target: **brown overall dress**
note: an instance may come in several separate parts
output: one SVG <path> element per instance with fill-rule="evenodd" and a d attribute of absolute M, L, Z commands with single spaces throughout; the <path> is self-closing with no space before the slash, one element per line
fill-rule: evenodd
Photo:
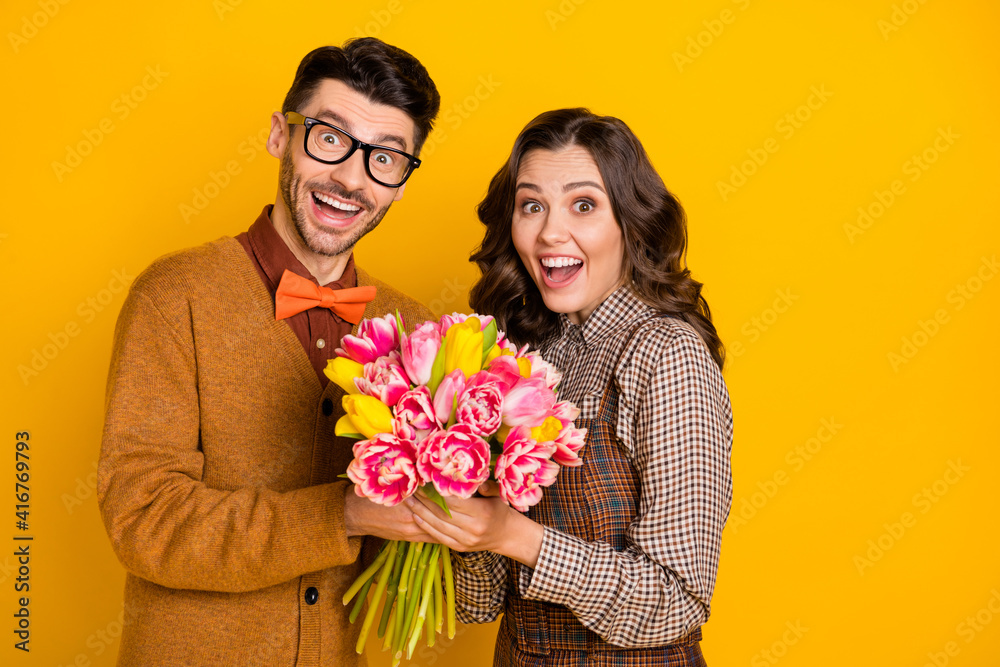
<path fill-rule="evenodd" d="M 640 478 L 617 440 L 614 429 L 617 416 L 618 396 L 613 374 L 604 392 L 595 419 L 576 419 L 577 428 L 587 428 L 586 444 L 580 453 L 584 465 L 561 469 L 556 483 L 546 489 L 540 502 L 529 510 L 528 516 L 538 522 L 588 541 L 603 541 L 619 551 L 626 549 L 625 531 L 637 514 Z M 524 599 L 517 588 L 523 565 L 508 558 L 508 586 L 505 611 L 497 638 L 494 667 L 569 667 L 706 667 L 700 646 L 701 628 L 697 629 L 670 645 L 633 649 L 627 649 L 610 644 L 582 625 L 566 606 Z M 628 350 L 636 325 L 622 350 Z"/>

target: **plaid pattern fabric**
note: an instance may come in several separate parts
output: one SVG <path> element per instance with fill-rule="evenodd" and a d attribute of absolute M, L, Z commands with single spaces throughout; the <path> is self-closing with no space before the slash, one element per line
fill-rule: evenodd
<path fill-rule="evenodd" d="M 498 639 L 498 657 L 513 634 L 525 663 L 505 661 L 497 664 L 536 664 L 527 656 L 567 652 L 565 659 L 545 664 L 576 664 L 575 651 L 607 652 L 608 665 L 657 664 L 703 664 L 695 633 L 707 619 L 719 556 L 721 534 L 731 503 L 732 416 L 725 382 L 694 330 L 680 320 L 661 316 L 623 287 L 606 299 L 581 328 L 564 318 L 560 335 L 542 345 L 546 358 L 564 372 L 560 396 L 581 406 L 581 423 L 590 429 L 580 468 L 564 469 L 532 514 L 546 526 L 540 557 L 534 569 L 504 563 L 496 554 L 469 554 L 457 560 L 456 577 L 462 621 L 492 621 L 505 605 L 510 626 Z M 668 655 L 667 644 L 694 642 L 687 659 Z"/>
<path fill-rule="evenodd" d="M 554 650 L 545 655 L 535 655 L 519 650 L 517 634 L 512 628 L 513 624 L 506 615 L 499 629 L 494 657 L 494 667 L 553 667 L 557 666 L 580 667 L 707 667 L 700 645 L 701 633 L 698 629 L 684 641 L 654 650 L 626 650 L 589 652 Z"/>

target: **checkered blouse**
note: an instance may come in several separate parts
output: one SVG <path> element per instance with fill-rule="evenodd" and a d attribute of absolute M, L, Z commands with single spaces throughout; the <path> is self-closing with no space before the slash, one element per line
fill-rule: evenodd
<path fill-rule="evenodd" d="M 566 605 L 584 625 L 613 645 L 634 648 L 668 644 L 703 624 L 708 618 L 719 558 L 721 534 L 732 503 L 730 459 L 733 423 L 728 393 L 720 372 L 694 330 L 680 319 L 656 317 L 658 313 L 641 301 L 625 286 L 608 297 L 581 326 L 573 325 L 563 314 L 560 334 L 541 345 L 545 358 L 564 373 L 559 396 L 580 406 L 582 419 L 594 417 L 612 371 L 619 389 L 619 410 L 616 433 L 641 478 L 639 513 L 626 532 L 627 548 L 619 553 L 606 543 L 588 542 L 546 526 L 541 550 L 535 569 L 524 568 L 518 586 L 523 598 Z M 491 622 L 503 609 L 509 574 L 505 559 L 490 552 L 474 552 L 456 558 L 455 580 L 459 619 L 465 622 Z M 635 322 L 647 320 L 632 339 L 630 349 L 622 349 Z"/>

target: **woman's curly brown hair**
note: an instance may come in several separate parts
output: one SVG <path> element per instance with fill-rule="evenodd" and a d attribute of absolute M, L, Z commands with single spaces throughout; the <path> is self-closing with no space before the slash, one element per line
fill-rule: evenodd
<path fill-rule="evenodd" d="M 625 123 L 614 117 L 595 115 L 585 108 L 545 111 L 530 122 L 518 136 L 508 160 L 493 177 L 486 196 L 476 210 L 486 230 L 481 246 L 471 255 L 483 274 L 469 293 L 473 311 L 494 315 L 513 343 L 537 345 L 558 331 L 558 315 L 547 309 L 538 290 L 519 257 L 512 241 L 511 226 L 514 209 L 516 179 L 521 162 L 532 149 L 553 150 L 580 145 L 591 154 L 604 180 L 614 215 L 623 233 L 625 252 L 623 263 L 624 278 L 641 300 L 663 313 L 682 319 L 695 329 L 721 370 L 726 352 L 711 319 L 710 308 L 701 293 L 702 284 L 692 279 L 686 264 L 687 231 L 685 214 L 678 200 L 667 190 L 639 141 Z"/>

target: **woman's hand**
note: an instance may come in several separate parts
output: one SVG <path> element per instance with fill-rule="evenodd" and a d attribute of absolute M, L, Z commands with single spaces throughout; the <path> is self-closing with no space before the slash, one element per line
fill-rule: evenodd
<path fill-rule="evenodd" d="M 444 511 L 424 494 L 419 493 L 405 501 L 413 513 L 416 523 L 437 541 L 459 552 L 487 550 L 510 557 L 530 567 L 534 567 L 537 562 L 544 533 L 542 526 L 505 504 L 499 497 L 499 490 L 496 482 L 488 481 L 480 486 L 479 491 L 484 497 L 465 499 L 449 497 L 447 502 L 451 517 L 447 516 Z"/>

